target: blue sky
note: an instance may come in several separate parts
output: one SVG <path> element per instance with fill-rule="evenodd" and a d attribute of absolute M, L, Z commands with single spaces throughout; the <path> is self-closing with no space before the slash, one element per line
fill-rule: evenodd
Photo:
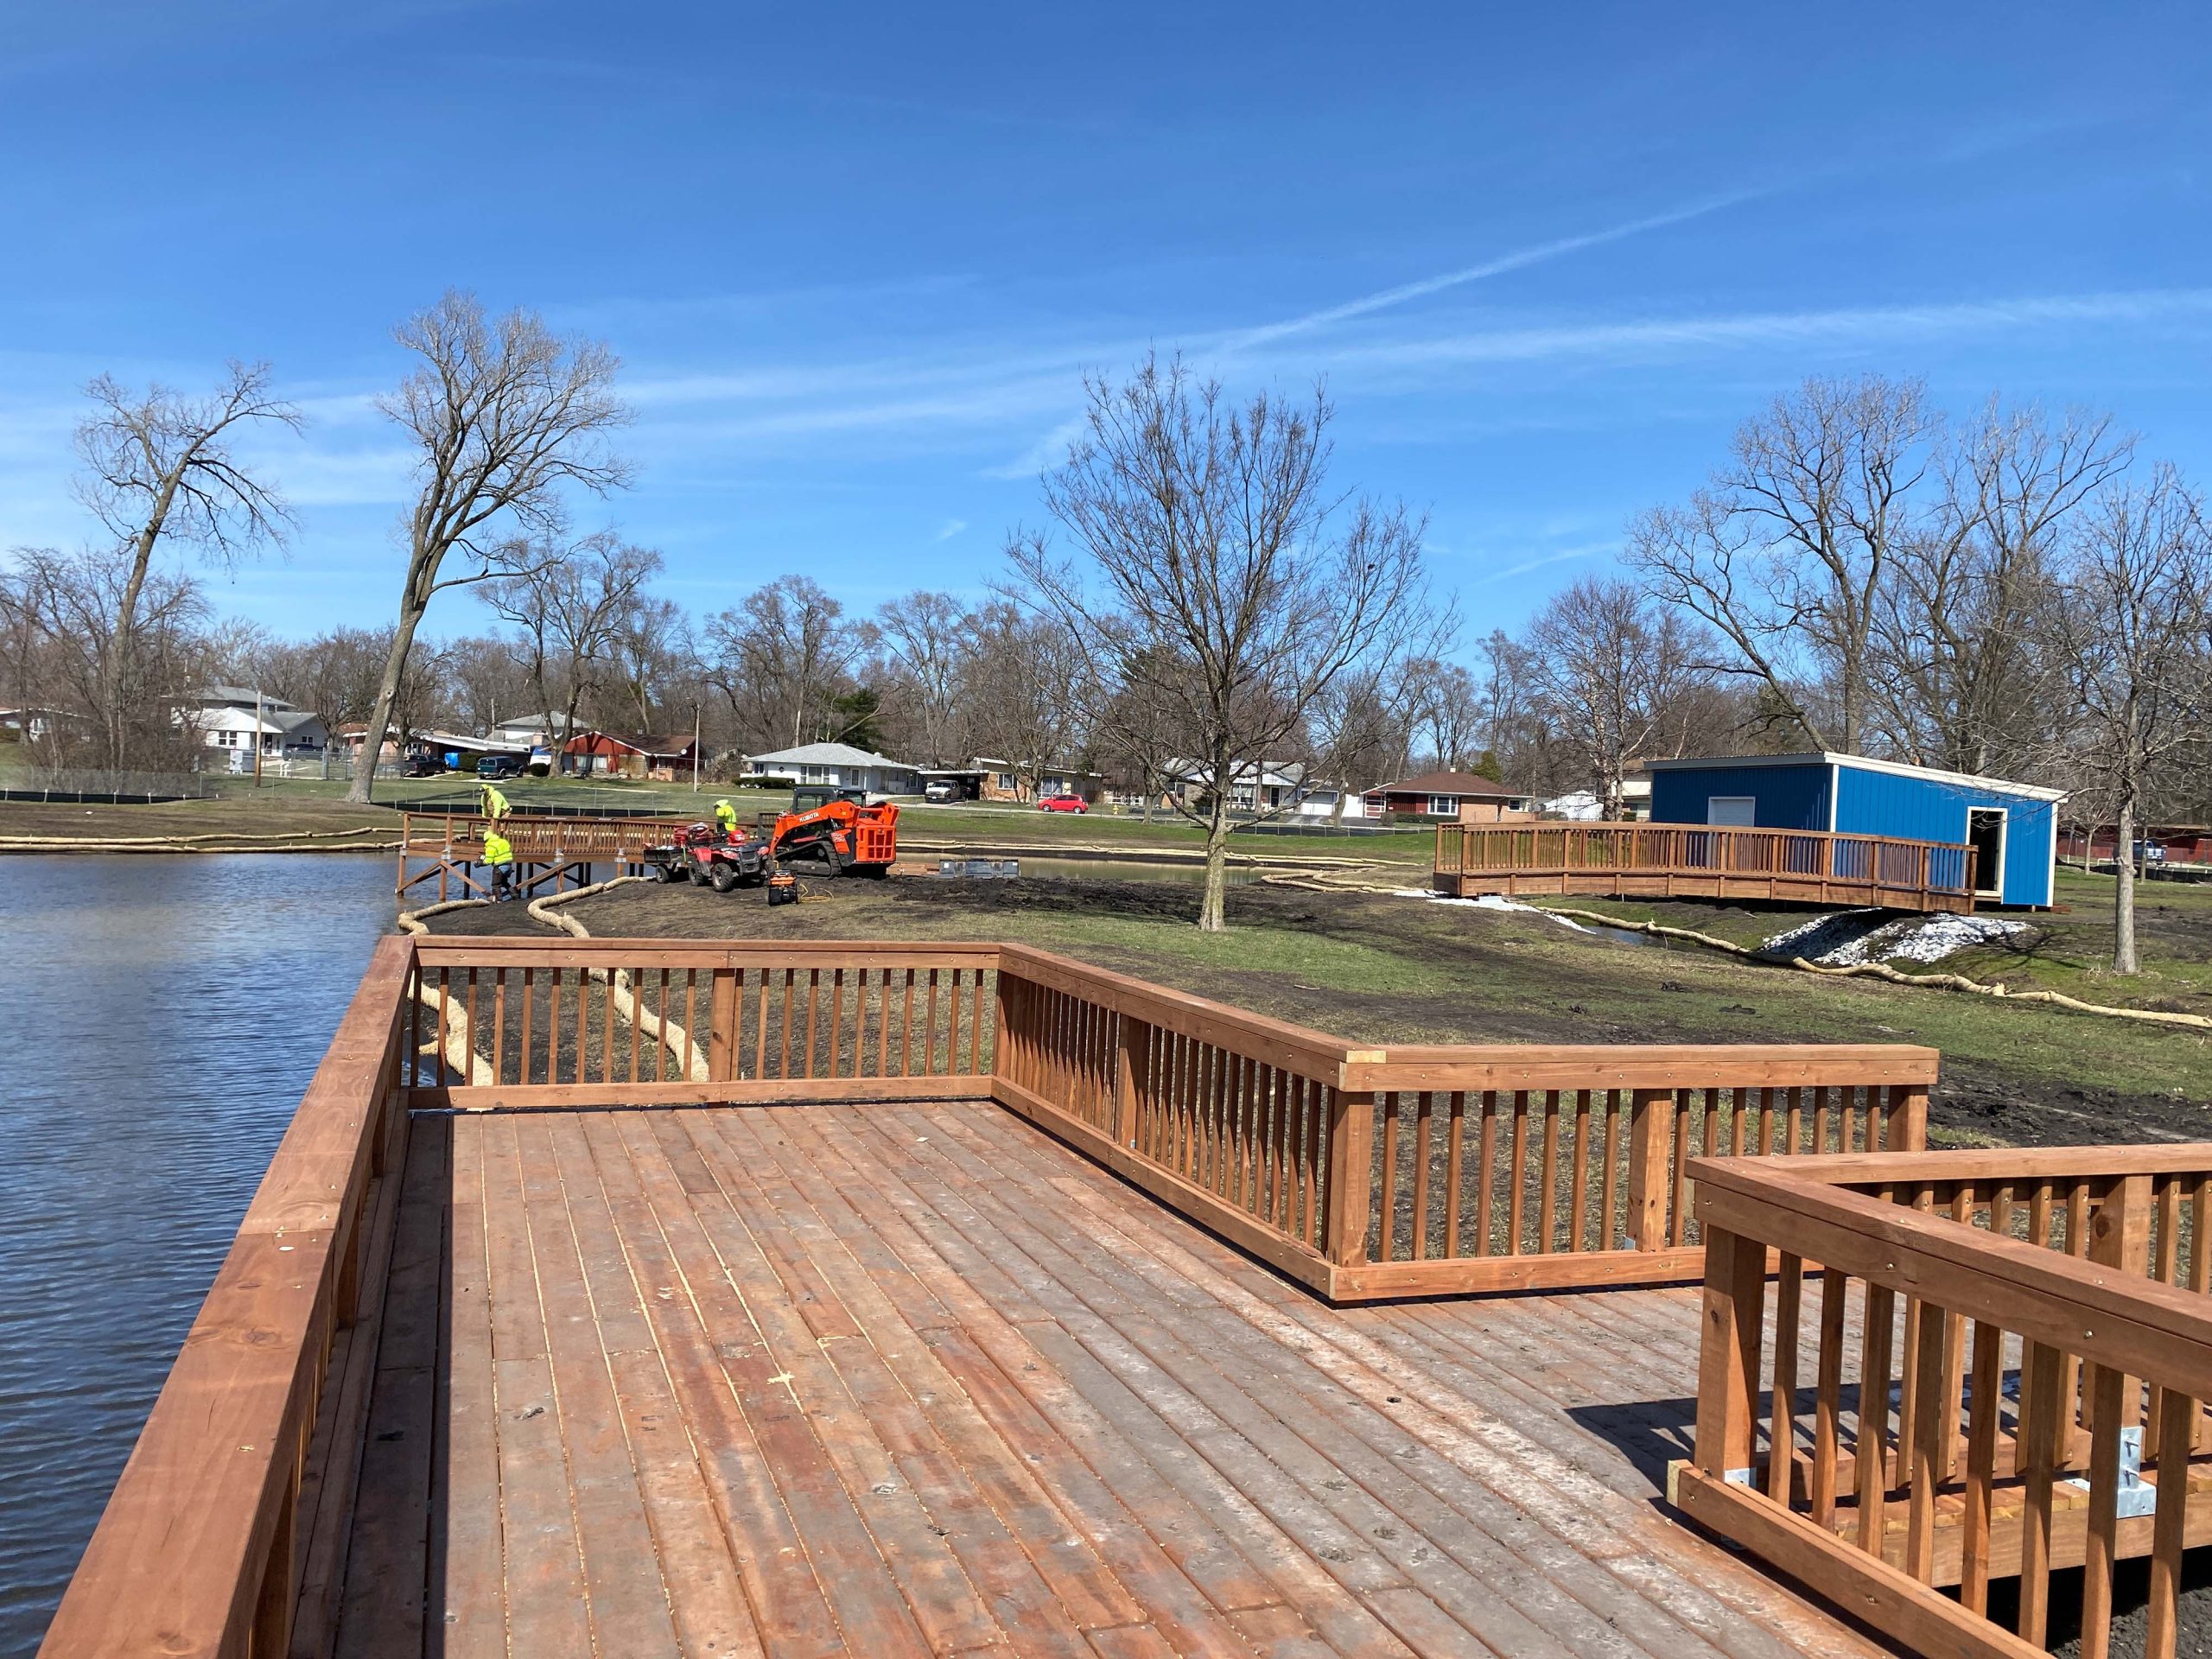
<path fill-rule="evenodd" d="M 1237 388 L 1326 380 L 1338 408 L 1338 480 L 1428 510 L 1437 566 L 1476 631 L 1516 625 L 1551 589 L 1612 559 L 1630 513 L 1694 488 L 1743 416 L 1809 372 L 1922 373 L 1952 410 L 2005 396 L 2111 409 L 2156 452 L 2212 480 L 2212 11 L 2182 6 L 1556 7 L 1533 19 L 1501 8 L 709 6 L 77 3 L 0 11 L 0 545 L 74 543 L 90 532 L 67 486 L 78 386 L 99 371 L 198 387 L 230 356 L 268 359 L 314 424 L 264 452 L 304 518 L 291 556 L 212 581 L 222 605 L 289 633 L 389 615 L 407 461 L 369 400 L 404 371 L 390 325 L 454 284 L 609 340 L 625 360 L 639 484 L 603 515 L 668 554 L 671 595 L 709 611 L 784 571 L 805 571 L 861 608 L 922 584 L 979 592 L 1080 404 L 1080 375 L 1176 346 Z M 481 627 L 483 612 L 449 594 L 431 631 Z"/>

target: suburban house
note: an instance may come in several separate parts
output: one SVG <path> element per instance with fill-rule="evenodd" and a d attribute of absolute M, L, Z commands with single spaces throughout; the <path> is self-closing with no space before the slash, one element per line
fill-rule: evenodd
<path fill-rule="evenodd" d="M 0 708 L 0 741 L 37 743 L 44 741 L 59 730 L 81 730 L 89 728 L 91 723 L 84 715 L 50 708 L 33 706 L 28 707 Z"/>
<path fill-rule="evenodd" d="M 615 777 L 671 782 L 690 775 L 698 760 L 698 746 L 690 732 L 660 736 L 647 734 L 620 734 L 594 730 L 577 732 L 562 746 L 559 769 L 563 775 Z"/>
<path fill-rule="evenodd" d="M 1368 791 L 1363 797 L 1366 816 L 1372 817 L 1388 813 L 1400 817 L 1477 823 L 1518 822 L 1533 816 L 1530 797 L 1477 773 L 1447 770 L 1419 774 Z"/>
<path fill-rule="evenodd" d="M 1976 898 L 2012 906 L 2049 906 L 2053 899 L 2057 831 L 2056 806 L 2065 791 L 1826 751 L 1781 755 L 1651 760 L 1653 823 L 1800 830 L 1974 846 Z"/>
<path fill-rule="evenodd" d="M 283 700 L 241 686 L 213 685 L 202 688 L 177 703 L 175 715 L 179 724 L 195 729 L 206 747 L 251 758 L 257 747 L 265 759 L 301 752 L 321 753 L 330 739 L 322 717 Z"/>
<path fill-rule="evenodd" d="M 1236 761 L 1230 764 L 1228 789 L 1230 806 L 1235 811 L 1265 815 L 1304 809 L 1304 803 L 1319 787 L 1303 764 L 1293 762 Z M 1168 763 L 1168 795 L 1195 809 L 1213 793 L 1213 778 L 1205 762 L 1176 760 Z M 1333 798 L 1325 810 L 1334 810 Z"/>
<path fill-rule="evenodd" d="M 563 739 L 582 730 L 581 721 L 572 723 L 565 714 L 557 711 L 543 714 L 525 715 L 495 722 L 485 736 L 490 753 L 513 753 L 522 757 L 528 766 L 551 772 Z"/>
<path fill-rule="evenodd" d="M 1069 766 L 1046 766 L 1039 773 L 1034 789 L 1023 780 L 1022 773 L 1029 769 L 1006 760 L 977 756 L 963 767 L 920 767 L 918 773 L 925 785 L 943 781 L 951 785 L 958 799 L 1029 804 L 1042 797 L 1076 796 L 1094 805 L 1102 798 L 1105 785 L 1104 774 Z"/>
<path fill-rule="evenodd" d="M 1576 821 L 1597 821 L 1606 816 L 1603 794 L 1595 789 L 1581 789 L 1536 802 L 1537 810 L 1545 817 Z M 1649 818 L 1652 788 L 1649 773 L 1639 766 L 1623 778 L 1621 791 L 1622 817 L 1632 820 Z"/>
<path fill-rule="evenodd" d="M 879 795 L 918 795 L 922 791 L 921 772 L 912 766 L 843 743 L 817 742 L 747 757 L 741 773 L 743 779 L 766 786 L 817 784 L 859 790 Z"/>

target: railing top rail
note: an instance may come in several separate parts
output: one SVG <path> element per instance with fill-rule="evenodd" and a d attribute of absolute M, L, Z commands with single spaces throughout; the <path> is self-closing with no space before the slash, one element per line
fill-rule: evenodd
<path fill-rule="evenodd" d="M 2133 1375 L 2212 1398 L 2212 1302 L 2202 1294 L 1951 1219 L 1793 1174 L 1783 1160 L 1698 1158 L 1688 1165 L 1700 1222 L 1876 1284 L 1907 1293 L 1967 1318 L 1983 1319 L 2046 1345 L 2088 1356 Z M 1921 1154 L 1898 1154 L 1899 1163 L 1918 1162 Z"/>
<path fill-rule="evenodd" d="M 2132 1175 L 2212 1174 L 2212 1141 L 2155 1145 L 1944 1149 L 1913 1152 L 1815 1154 L 1794 1158 L 1788 1173 L 1794 1179 L 1838 1185 L 1973 1183 L 2021 1185 L 2060 1179 L 2119 1179 Z M 1733 1179 L 1732 1172 L 1724 1167 L 1718 1179 Z"/>
<path fill-rule="evenodd" d="M 1724 838 L 1783 838 L 1811 842 L 1841 842 L 1915 848 L 1935 847 L 1957 851 L 1968 850 L 1970 843 L 1929 841 L 1862 833 L 1754 827 L 1712 825 L 1663 821 L 1582 822 L 1529 820 L 1516 823 L 1440 825 L 1440 834 L 1456 830 L 1465 836 L 1497 837 L 1535 832 L 1641 836 L 1684 832 Z"/>
<path fill-rule="evenodd" d="M 1934 1084 L 1939 1072 L 1940 1051 L 1915 1045 L 1586 1045 L 1390 1046 L 1378 1060 L 1349 1067 L 1344 1086 L 1366 1090 L 1629 1089 L 1662 1090 L 1683 1087 L 1770 1088 Z"/>

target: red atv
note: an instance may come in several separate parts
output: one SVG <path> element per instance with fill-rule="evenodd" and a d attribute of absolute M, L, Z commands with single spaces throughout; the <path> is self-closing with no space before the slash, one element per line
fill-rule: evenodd
<path fill-rule="evenodd" d="M 761 886 L 771 874 L 767 841 L 753 833 L 736 830 L 726 836 L 715 826 L 702 821 L 677 831 L 671 844 L 646 849 L 645 861 L 655 868 L 664 883 L 688 880 L 727 893 L 740 886 Z"/>

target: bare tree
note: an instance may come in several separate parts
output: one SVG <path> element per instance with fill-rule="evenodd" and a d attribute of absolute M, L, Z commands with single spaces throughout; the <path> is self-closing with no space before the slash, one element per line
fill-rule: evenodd
<path fill-rule="evenodd" d="M 842 606 L 810 577 L 789 574 L 756 590 L 734 607 L 711 618 L 706 626 L 709 680 L 724 693 L 742 742 L 751 748 L 796 747 L 824 728 L 830 700 L 842 690 L 868 639 L 844 620 Z"/>
<path fill-rule="evenodd" d="M 101 657 L 105 677 L 89 705 L 104 721 L 111 766 L 126 766 L 128 712 L 143 702 L 146 688 L 137 636 L 156 557 L 164 543 L 183 543 L 225 565 L 286 537 L 293 522 L 283 499 L 237 456 L 232 445 L 242 429 L 269 422 L 297 431 L 304 423 L 295 406 L 271 395 L 270 365 L 233 362 L 215 392 L 196 399 L 156 384 L 140 394 L 103 375 L 85 389 L 97 408 L 76 429 L 76 445 L 85 469 L 77 481 L 79 496 L 108 531 L 124 559 L 122 585 L 111 605 L 112 636 Z"/>
<path fill-rule="evenodd" d="M 210 613 L 197 583 L 186 573 L 157 569 L 142 575 L 129 544 L 67 554 L 48 549 L 18 549 L 5 587 L 11 634 L 20 633 L 25 677 L 35 663 L 40 690 L 22 687 L 18 699 L 26 708 L 41 702 L 62 710 L 104 715 L 89 746 L 74 721 L 58 723 L 48 748 L 56 762 L 116 768 L 119 758 L 181 766 L 192 758 L 199 736 L 172 719 L 173 702 L 208 665 L 202 628 Z M 143 692 L 118 710 L 104 702 L 122 677 L 113 659 L 119 648 L 134 654 L 131 683 Z M 128 630 L 121 621 L 127 606 L 136 613 Z"/>
<path fill-rule="evenodd" d="M 1084 711 L 1096 705 L 1090 658 L 1080 641 L 1051 618 L 1026 613 L 1012 601 L 988 603 L 972 617 L 969 651 L 961 677 L 974 702 L 974 728 L 978 742 L 1007 760 L 1021 791 L 1034 799 L 1046 770 L 1085 760 L 1090 739 Z"/>
<path fill-rule="evenodd" d="M 944 766 L 969 759 L 958 751 L 963 696 L 961 667 L 969 658 L 973 620 L 964 607 L 950 594 L 921 590 L 887 603 L 877 613 L 877 629 L 882 649 L 894 667 L 917 729 L 920 761 L 928 766 Z"/>
<path fill-rule="evenodd" d="M 1090 378 L 1085 426 L 1062 466 L 1042 479 L 1045 506 L 1084 555 L 1081 564 L 1059 559 L 1045 535 L 1017 535 L 1008 551 L 1027 600 L 1099 658 L 1103 683 L 1143 686 L 1175 708 L 1205 792 L 1189 813 L 1206 827 L 1206 877 L 1198 926 L 1223 929 L 1231 779 L 1305 728 L 1316 701 L 1347 671 L 1395 660 L 1426 625 L 1421 523 L 1400 507 L 1345 500 L 1327 492 L 1329 404 L 1319 391 L 1301 408 L 1264 392 L 1235 406 L 1215 382 L 1196 383 L 1181 362 L 1150 359 L 1122 385 Z"/>
<path fill-rule="evenodd" d="M 1710 682 L 1711 641 L 1670 608 L 1655 603 L 1633 583 L 1616 579 L 1586 578 L 1552 598 L 1530 625 L 1528 644 L 1537 699 L 1554 732 L 1580 755 L 1598 789 L 1605 818 L 1624 817 L 1624 780 L 1630 764 L 1664 746 L 1669 726 L 1684 718 L 1688 701 Z"/>
<path fill-rule="evenodd" d="M 2117 823 L 2114 971 L 2129 975 L 2140 971 L 2135 931 L 2135 843 L 2141 810 L 2158 767 L 2185 747 L 2202 743 L 2212 666 L 2206 650 L 2207 604 L 2212 604 L 2212 551 L 2201 509 L 2171 466 L 2162 465 L 2139 487 L 2109 487 L 2096 499 L 2074 541 L 2065 573 L 2064 648 L 2075 696 L 2080 760 L 2096 781 L 2096 794 L 2111 806 Z"/>
<path fill-rule="evenodd" d="M 1877 601 L 1875 701 L 1881 725 L 1897 753 L 1917 763 L 1974 773 L 2032 772 L 2048 758 L 2056 733 L 2052 715 L 2063 703 L 2064 665 L 2052 645 L 2060 550 L 2071 517 L 2127 466 L 2133 441 L 2113 433 L 2109 417 L 2073 412 L 2054 426 L 2034 410 L 2005 410 L 1993 399 L 1975 423 L 1944 445 L 1938 461 L 1941 495 L 1922 530 L 1897 543 L 1893 580 Z"/>
<path fill-rule="evenodd" d="M 1482 688 L 1473 674 L 1461 664 L 1442 662 L 1432 658 L 1419 660 L 1409 667 L 1415 733 L 1426 738 L 1429 753 L 1440 769 L 1465 770 L 1478 755 L 1484 726 Z"/>
<path fill-rule="evenodd" d="M 635 710 L 637 728 L 645 734 L 664 729 L 666 717 L 680 708 L 698 713 L 692 693 L 696 691 L 696 658 L 688 620 L 673 601 L 643 597 L 630 609 L 613 640 L 613 653 L 627 707 Z"/>
<path fill-rule="evenodd" d="M 503 559 L 516 573 L 483 583 L 479 594 L 493 612 L 518 626 L 527 652 L 541 713 L 554 714 L 547 671 L 557 660 L 565 683 L 560 737 L 574 735 L 579 709 L 597 685 L 601 671 L 613 667 L 621 635 L 640 603 L 645 584 L 664 567 L 659 552 L 626 543 L 613 531 L 604 529 L 564 549 L 545 546 L 516 550 Z"/>
<path fill-rule="evenodd" d="M 454 290 L 395 331 L 398 342 L 423 360 L 378 407 L 402 427 L 417 449 L 418 498 L 406 521 L 407 563 L 395 632 L 348 798 L 365 804 L 418 627 L 434 595 L 447 588 L 513 574 L 512 550 L 557 534 L 566 520 L 562 490 L 571 486 L 600 496 L 628 485 L 631 469 L 607 449 L 608 435 L 631 416 L 611 390 L 618 359 L 600 342 L 562 340 L 524 309 L 488 320 L 475 296 Z M 461 575 L 444 575 L 445 561 L 457 552 L 467 563 Z"/>
<path fill-rule="evenodd" d="M 1929 463 L 1929 443 L 1939 426 L 1919 383 L 1869 376 L 1856 380 L 1811 379 L 1738 429 L 1730 461 L 1686 508 L 1647 512 L 1630 528 L 1630 557 L 1656 596 L 1687 608 L 1720 632 L 1738 653 L 1737 671 L 1755 676 L 1820 747 L 1859 748 L 1870 715 L 1874 631 L 1899 543 L 1911 534 L 1914 493 Z M 1809 680 L 1823 686 L 1834 715 L 1812 707 L 1803 690 Z"/>

